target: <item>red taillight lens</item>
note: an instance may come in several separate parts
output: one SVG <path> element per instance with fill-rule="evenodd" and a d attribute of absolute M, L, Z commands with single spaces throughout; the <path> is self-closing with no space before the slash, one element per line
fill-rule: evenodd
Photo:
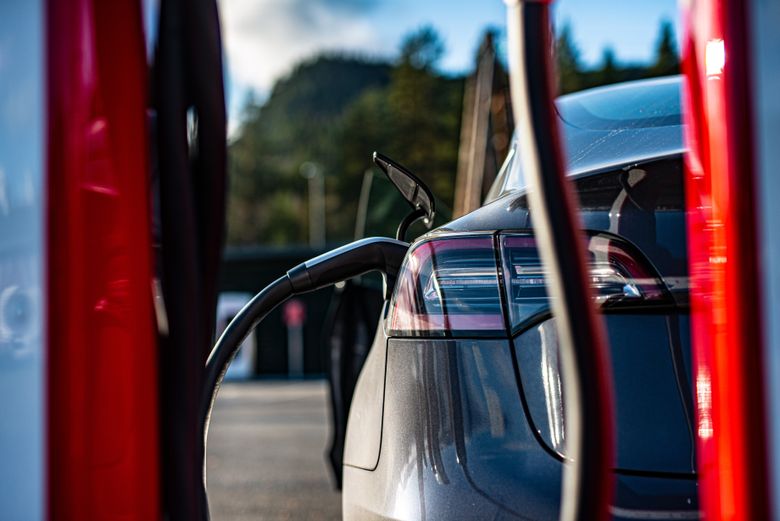
<path fill-rule="evenodd" d="M 493 236 L 467 236 L 436 239 L 420 243 L 409 253 L 401 270 L 391 304 L 391 312 L 388 323 L 389 334 L 396 336 L 505 336 L 505 327 L 501 309 L 499 284 Z"/>
<path fill-rule="evenodd" d="M 538 253 L 534 236 L 529 233 L 499 234 L 497 247 L 494 236 L 448 236 L 421 242 L 410 251 L 399 275 L 388 321 L 388 333 L 392 336 L 465 336 L 490 337 L 505 336 L 507 329 L 502 308 L 501 290 L 505 294 L 510 328 L 513 332 L 551 312 L 546 288 L 547 276 Z M 672 302 L 662 281 L 638 250 L 625 241 L 607 233 L 589 233 L 587 239 L 591 283 L 597 303 L 603 308 L 652 305 Z M 496 247 L 500 252 L 503 280 L 498 277 Z"/>

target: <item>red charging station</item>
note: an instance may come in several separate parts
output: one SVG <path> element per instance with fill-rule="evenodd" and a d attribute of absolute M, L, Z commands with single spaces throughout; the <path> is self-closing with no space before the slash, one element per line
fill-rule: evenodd
<path fill-rule="evenodd" d="M 777 379 L 777 338 L 766 331 L 776 319 L 776 296 L 771 284 L 778 275 L 778 265 L 764 254 L 778 243 L 766 196 L 777 198 L 778 186 L 768 175 L 767 153 L 777 155 L 770 150 L 761 150 L 769 143 L 768 128 L 759 120 L 779 116 L 760 94 L 765 88 L 777 93 L 777 74 L 767 71 L 776 66 L 765 59 L 762 47 L 777 47 L 778 34 L 761 31 L 762 20 L 778 14 L 768 3 L 715 0 L 682 2 L 685 31 L 682 48 L 685 85 L 686 142 L 689 148 L 686 164 L 689 257 L 697 413 L 697 446 L 703 511 L 705 519 L 772 519 L 773 492 L 777 486 L 776 460 L 771 459 L 778 435 L 771 422 L 777 411 L 768 382 Z"/>

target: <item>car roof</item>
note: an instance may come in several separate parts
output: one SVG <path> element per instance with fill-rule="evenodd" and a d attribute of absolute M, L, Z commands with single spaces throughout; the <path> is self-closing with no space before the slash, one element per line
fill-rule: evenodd
<path fill-rule="evenodd" d="M 576 176 L 657 158 L 676 155 L 684 153 L 680 96 L 681 79 L 678 75 L 663 78 L 640 80 L 600 87 L 562 96 L 557 101 L 557 109 L 565 146 L 568 174 Z M 508 192 L 525 189 L 525 183 L 520 166 L 521 161 L 510 159 L 500 173 L 487 199 L 492 200 Z M 516 151 L 514 143 L 510 154 L 514 155 Z"/>

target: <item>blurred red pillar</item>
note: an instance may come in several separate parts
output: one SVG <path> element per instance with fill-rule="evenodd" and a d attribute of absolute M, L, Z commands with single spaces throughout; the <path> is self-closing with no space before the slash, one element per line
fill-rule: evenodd
<path fill-rule="evenodd" d="M 147 97 L 147 66 L 139 0 L 48 0 L 46 20 L 48 147 L 47 169 L 48 243 L 48 515 L 49 519 L 80 520 L 104 519 L 151 520 L 160 518 L 158 465 L 157 353 L 151 294 L 152 267 L 146 115 Z"/>
<path fill-rule="evenodd" d="M 694 379 L 697 403 L 697 451 L 703 511 L 707 520 L 757 520 L 770 518 L 767 466 L 767 444 L 761 324 L 761 293 L 757 244 L 755 174 L 750 76 L 751 56 L 748 37 L 747 2 L 722 0 L 690 0 L 684 4 L 683 67 L 686 79 L 684 91 L 687 144 L 690 150 L 686 160 L 686 186 L 688 210 L 688 232 L 694 355 Z"/>

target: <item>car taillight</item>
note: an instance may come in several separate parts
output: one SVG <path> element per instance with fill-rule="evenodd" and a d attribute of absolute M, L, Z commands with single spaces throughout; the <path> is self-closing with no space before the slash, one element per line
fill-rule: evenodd
<path fill-rule="evenodd" d="M 389 333 L 393 336 L 469 336 L 492 337 L 505 336 L 505 327 L 500 300 L 500 293 L 493 236 L 462 236 L 429 240 L 416 245 L 407 256 L 398 278 L 391 305 L 391 312 L 388 323 Z"/>
<path fill-rule="evenodd" d="M 648 264 L 643 255 L 626 241 L 606 233 L 588 233 L 587 248 L 590 281 L 596 303 L 605 308 L 624 306 L 651 305 L 670 302 L 669 294 L 660 278 Z M 509 320 L 514 331 L 524 324 L 535 320 L 539 313 L 549 313 L 550 305 L 546 290 L 547 275 L 539 257 L 534 237 L 529 233 L 501 235 L 500 239 L 504 278 Z"/>
<path fill-rule="evenodd" d="M 550 315 L 550 304 L 546 289 L 548 275 L 541 262 L 533 235 L 529 233 L 499 234 L 497 247 L 493 235 L 444 236 L 419 243 L 411 249 L 400 272 L 392 300 L 387 332 L 392 336 L 466 336 L 489 337 L 505 336 L 508 328 L 513 332 L 544 315 Z M 596 301 L 602 308 L 649 305 L 671 302 L 668 291 L 640 252 L 626 241 L 607 233 L 588 232 L 587 247 L 590 278 Z M 501 295 L 502 290 L 505 295 L 510 328 L 505 325 Z M 499 278 L 496 248 L 500 251 L 502 270 Z"/>

